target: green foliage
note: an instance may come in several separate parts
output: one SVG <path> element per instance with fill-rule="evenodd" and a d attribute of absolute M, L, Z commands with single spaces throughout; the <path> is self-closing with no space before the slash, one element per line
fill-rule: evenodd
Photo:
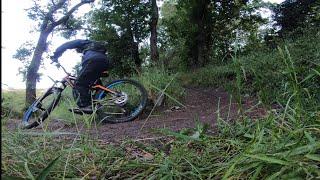
<path fill-rule="evenodd" d="M 32 20 L 38 23 L 36 27 L 35 25 L 35 30 L 39 31 L 43 31 L 46 27 L 45 23 L 44 22 L 48 23 L 48 21 L 54 22 L 53 21 L 57 22 L 61 16 L 62 15 L 66 15 L 70 9 L 70 7 L 71 3 L 69 2 L 52 0 L 54 1 L 49 2 L 45 5 L 41 2 L 39 0 L 35 0 L 34 2 L 33 0 L 33 6 L 30 6 L 32 7 L 26 9 L 27 13 L 27 16 Z M 71 13 L 70 15 L 63 24 L 60 24 L 57 28 L 57 32 L 61 33 L 62 36 L 66 38 L 70 38 L 72 36 L 76 34 L 76 31 L 82 28 L 83 22 L 77 18 L 75 18 Z"/>
<path fill-rule="evenodd" d="M 186 86 L 190 86 L 213 87 L 217 87 L 226 86 L 232 81 L 235 79 L 235 69 L 233 64 L 228 64 L 223 66 L 209 65 L 203 68 L 200 68 L 192 72 L 183 73 L 179 78 L 182 82 L 182 84 Z"/>
<path fill-rule="evenodd" d="M 303 34 L 304 29 L 310 27 L 319 27 L 320 23 L 319 14 L 319 10 L 320 2 L 316 0 L 298 0 L 294 1 L 290 0 L 286 0 L 274 8 L 275 15 L 275 19 L 277 23 L 277 25 L 281 28 L 279 32 L 280 35 L 284 35 L 290 33 L 294 33 Z"/>
<path fill-rule="evenodd" d="M 173 58 L 172 54 L 180 60 L 177 61 L 176 69 L 184 65 L 188 69 L 191 67 L 202 67 L 210 63 L 221 63 L 225 58 L 230 59 L 230 56 L 234 48 L 233 45 L 236 38 L 240 38 L 244 44 L 249 44 L 261 37 L 254 37 L 262 23 L 265 23 L 260 14 L 256 12 L 259 8 L 266 6 L 260 1 L 214 1 L 204 0 L 200 2 L 190 0 L 192 1 L 177 1 L 176 3 L 168 1 L 164 2 L 163 17 L 161 23 L 166 32 L 165 36 L 168 36 L 169 46 L 172 47 L 169 55 L 171 62 Z M 167 11 L 170 11 L 170 15 Z"/>
<path fill-rule="evenodd" d="M 240 59 L 246 73 L 246 86 L 248 91 L 257 93 L 263 102 L 270 103 L 281 102 L 283 105 L 288 98 L 287 90 L 290 89 L 305 94 L 300 98 L 313 99 L 319 99 L 319 76 L 317 76 L 320 66 L 319 58 L 320 38 L 319 34 L 314 34 L 315 30 L 310 30 L 308 33 L 306 30 L 306 35 L 293 41 L 291 40 L 286 41 L 281 45 L 279 50 L 272 50 L 264 49 L 252 52 L 248 55 L 240 57 Z M 296 79 L 295 84 L 291 84 L 287 82 L 292 82 L 292 78 Z M 298 83 L 301 89 L 295 89 Z"/>
<path fill-rule="evenodd" d="M 32 56 L 34 49 L 35 51 L 35 46 L 33 42 L 26 42 L 20 46 L 18 50 L 17 48 L 15 55 L 14 53 L 13 58 L 18 60 L 22 62 L 23 64 L 23 66 L 18 69 L 20 75 L 22 75 L 23 79 L 21 80 L 26 81 L 27 69 L 31 61 L 31 56 Z"/>
<path fill-rule="evenodd" d="M 118 74 L 123 74 L 128 75 L 136 72 L 136 68 L 140 68 L 143 62 L 139 53 L 139 44 L 148 36 L 150 12 L 150 9 L 148 1 L 121 1 L 114 0 L 110 1 L 102 1 L 99 8 L 93 11 L 88 14 L 88 22 L 90 29 L 88 33 L 89 37 L 95 40 L 104 41 L 108 42 L 107 48 L 109 57 L 113 61 L 114 71 Z"/>
<path fill-rule="evenodd" d="M 70 15 L 69 19 L 63 24 L 61 24 L 61 26 L 57 28 L 57 30 L 63 38 L 69 39 L 77 34 L 77 31 L 82 29 L 83 28 L 84 20 L 80 19 L 77 18 L 72 15 Z"/>

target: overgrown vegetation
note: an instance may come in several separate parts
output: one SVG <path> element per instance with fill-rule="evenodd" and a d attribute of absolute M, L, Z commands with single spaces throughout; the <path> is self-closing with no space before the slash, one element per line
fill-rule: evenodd
<path fill-rule="evenodd" d="M 283 40 L 276 49 L 269 49 L 266 45 L 246 55 L 234 56 L 236 60 L 222 66 L 214 65 L 199 69 L 191 73 L 186 73 L 180 77 L 186 85 L 192 85 L 209 87 L 210 86 L 219 87 L 223 86 L 233 92 L 237 85 L 236 82 L 236 73 L 237 69 L 240 69 L 242 76 L 243 85 L 242 90 L 242 94 L 248 93 L 253 96 L 256 95 L 260 100 L 266 104 L 270 104 L 279 103 L 284 104 L 289 97 L 287 91 L 299 85 L 302 89 L 298 90 L 304 94 L 302 98 L 315 100 L 315 103 L 319 103 L 319 88 L 320 56 L 320 35 L 318 29 L 310 29 L 305 31 L 304 35 L 294 40 L 290 39 Z M 296 78 L 295 85 L 287 82 L 294 80 L 291 78 Z M 316 104 L 309 104 L 312 102 L 306 103 L 313 107 Z"/>
<path fill-rule="evenodd" d="M 164 105 L 168 106 L 173 105 L 179 105 L 181 100 L 182 102 L 185 95 L 185 91 L 184 88 L 178 78 L 179 74 L 180 73 L 171 73 L 168 71 L 163 69 L 153 68 L 149 69 L 148 69 L 141 74 L 137 77 L 138 81 L 142 83 L 147 90 L 150 97 L 149 97 L 155 104 L 158 99 L 165 98 L 166 100 L 159 104 L 157 105 Z"/>

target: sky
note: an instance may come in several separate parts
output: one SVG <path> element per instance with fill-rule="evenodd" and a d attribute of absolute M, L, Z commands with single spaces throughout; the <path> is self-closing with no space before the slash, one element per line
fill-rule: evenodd
<path fill-rule="evenodd" d="M 22 64 L 19 60 L 12 58 L 18 48 L 25 42 L 31 40 L 36 43 L 39 36 L 39 34 L 30 32 L 33 28 L 34 22 L 28 18 L 25 9 L 32 6 L 32 0 L 3 0 L 1 8 L 1 41 L 1 85 L 2 89 L 21 89 L 25 88 L 25 82 L 22 82 L 22 76 L 18 74 L 18 68 L 22 66 Z M 50 60 L 44 58 L 45 69 L 41 69 L 39 73 L 46 73 L 41 78 L 40 82 L 37 84 L 37 88 L 47 88 L 51 86 L 52 82 L 48 76 L 49 76 L 56 80 L 59 80 L 65 76 L 62 70 L 58 70 L 55 66 L 50 64 Z M 81 56 L 73 50 L 67 50 L 59 60 L 62 65 L 66 67 L 67 71 L 71 72 L 73 67 L 79 62 L 81 61 Z M 67 40 L 56 35 L 54 36 L 49 36 L 48 40 L 52 41 L 52 45 L 49 49 L 53 50 Z M 91 6 L 87 4 L 82 6 L 81 6 L 77 12 L 80 15 L 88 11 Z M 264 0 L 275 3 L 280 3 L 285 0 Z M 80 35 L 74 38 L 86 38 Z"/>

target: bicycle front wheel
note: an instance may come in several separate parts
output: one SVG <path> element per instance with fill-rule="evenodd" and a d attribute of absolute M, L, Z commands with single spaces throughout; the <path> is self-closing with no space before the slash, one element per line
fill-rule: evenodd
<path fill-rule="evenodd" d="M 23 128 L 28 129 L 30 129 L 36 127 L 42 123 L 43 121 L 47 119 L 49 115 L 52 111 L 57 105 L 61 97 L 61 94 L 62 90 L 58 88 L 53 87 L 53 88 L 48 89 L 43 96 L 36 100 L 28 109 L 24 114 L 23 121 Z"/>
<path fill-rule="evenodd" d="M 147 100 L 148 95 L 146 90 L 141 84 L 136 81 L 129 79 L 124 79 L 120 80 L 116 80 L 105 86 L 116 93 L 112 93 L 104 91 L 98 93 L 96 99 L 98 108 L 97 113 L 99 118 L 101 122 L 118 123 L 131 121 L 137 118 L 142 112 L 146 106 Z"/>

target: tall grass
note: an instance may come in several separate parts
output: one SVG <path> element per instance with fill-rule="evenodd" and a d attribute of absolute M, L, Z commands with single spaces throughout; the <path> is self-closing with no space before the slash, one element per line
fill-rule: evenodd
<path fill-rule="evenodd" d="M 219 133 L 215 136 L 209 136 L 204 133 L 203 126 L 199 126 L 191 131 L 172 132 L 169 130 L 158 131 L 175 139 L 166 143 L 163 149 L 142 146 L 143 150 L 153 154 L 153 160 L 148 160 L 136 158 L 132 160 L 128 160 L 111 169 L 109 175 L 116 178 L 119 173 L 123 178 L 152 179 L 263 179 L 315 179 L 320 178 L 320 171 L 318 166 L 320 159 L 319 153 L 320 149 L 319 136 L 320 138 L 320 118 L 319 109 L 320 105 L 316 99 L 304 98 L 307 93 L 311 98 L 313 96 L 303 83 L 314 83 L 313 78 L 319 78 L 306 73 L 299 74 L 296 66 L 287 47 L 283 49 L 279 48 L 278 52 L 284 67 L 281 72 L 281 78 L 286 80 L 284 85 L 274 90 L 281 94 L 277 96 L 283 100 L 277 102 L 284 107 L 280 109 L 270 109 L 267 116 L 263 118 L 254 120 L 246 117 L 241 121 L 235 121 L 232 123 L 228 123 L 219 116 L 218 123 L 218 129 Z M 242 83 L 237 83 L 237 88 L 242 91 Z M 317 106 L 310 107 L 306 104 L 311 103 Z M 243 71 L 241 66 L 235 66 L 239 68 L 239 72 Z M 239 76 L 245 73 L 238 73 Z M 239 79 L 244 79 L 244 77 L 239 77 Z"/>
<path fill-rule="evenodd" d="M 1 116 L 4 117 L 22 117 L 25 106 L 25 94 L 24 90 L 16 90 L 10 91 L 2 90 L 1 95 Z"/>
<path fill-rule="evenodd" d="M 320 69 L 320 34 L 312 31 L 310 32 L 306 31 L 306 35 L 299 38 L 294 41 L 286 41 L 282 44 L 280 44 L 279 48 L 274 50 L 268 50 L 264 49 L 250 53 L 249 55 L 241 57 L 240 60 L 244 66 L 244 68 L 247 73 L 248 82 L 245 91 L 255 95 L 255 92 L 263 103 L 268 104 L 280 103 L 284 105 L 289 97 L 288 91 L 299 93 L 300 97 L 306 99 L 313 99 L 307 105 L 310 107 L 318 103 L 319 103 L 320 97 L 318 92 L 320 87 L 319 81 L 320 79 L 317 73 Z M 301 89 L 296 89 L 301 86 Z"/>
<path fill-rule="evenodd" d="M 167 71 L 163 69 L 151 68 L 152 69 L 147 69 L 142 72 L 138 77 L 132 77 L 136 79 L 141 83 L 142 83 L 148 92 L 149 98 L 153 100 L 154 104 L 158 100 L 156 99 L 162 98 L 159 96 L 163 95 L 165 99 L 163 105 L 181 105 L 180 101 L 184 101 L 183 100 L 185 96 L 185 90 L 180 82 L 178 78 L 179 73 L 172 74 Z M 166 89 L 166 91 L 162 92 L 163 89 Z M 167 87 L 165 87 L 169 84 L 171 84 Z"/>
<path fill-rule="evenodd" d="M 221 87 L 229 84 L 230 81 L 234 80 L 235 74 L 236 74 L 234 66 L 235 65 L 230 63 L 222 66 L 210 65 L 206 66 L 206 67 L 195 70 L 194 71 L 181 73 L 178 77 L 182 84 L 187 87 Z"/>

